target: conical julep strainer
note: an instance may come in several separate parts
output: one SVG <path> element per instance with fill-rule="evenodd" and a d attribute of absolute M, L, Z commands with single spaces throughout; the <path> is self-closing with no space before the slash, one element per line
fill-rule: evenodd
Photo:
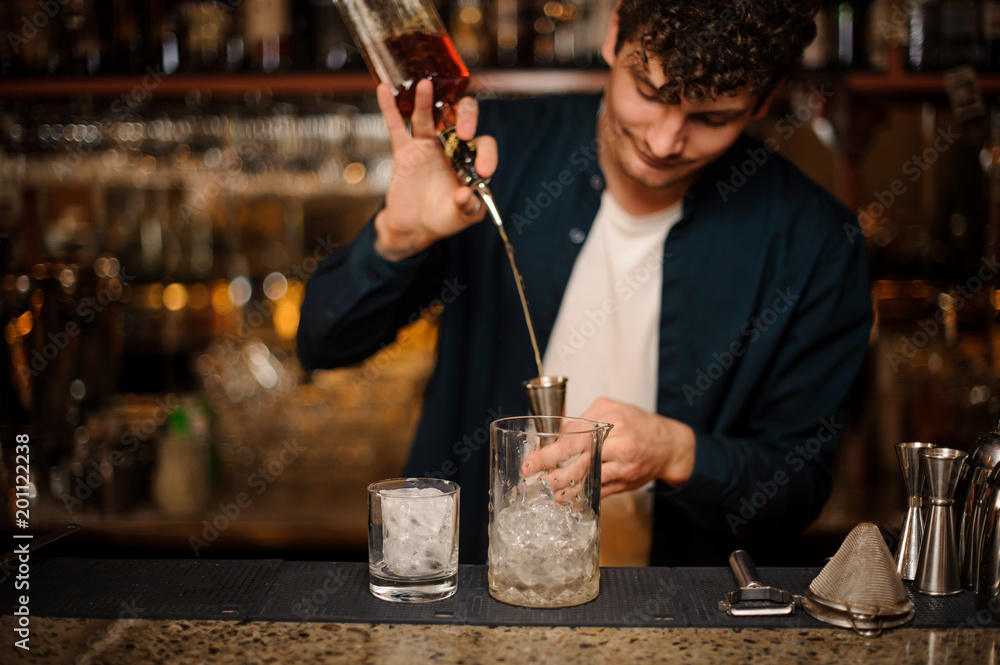
<path fill-rule="evenodd" d="M 914 605 L 907 595 L 893 559 L 877 527 L 870 523 L 861 523 L 850 532 L 835 555 L 805 590 L 802 602 L 803 608 L 814 618 L 838 626 L 852 628 L 861 635 L 876 636 L 884 629 L 902 625 L 914 617 Z"/>

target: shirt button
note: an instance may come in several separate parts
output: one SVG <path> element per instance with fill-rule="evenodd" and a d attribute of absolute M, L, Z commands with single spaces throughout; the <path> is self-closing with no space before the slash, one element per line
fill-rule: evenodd
<path fill-rule="evenodd" d="M 586 237 L 585 232 L 578 228 L 572 228 L 569 233 L 569 240 L 574 244 L 579 244 L 583 243 Z"/>
<path fill-rule="evenodd" d="M 602 189 L 604 186 L 604 181 L 601 175 L 593 175 L 590 180 L 590 184 L 593 189 L 598 190 Z"/>

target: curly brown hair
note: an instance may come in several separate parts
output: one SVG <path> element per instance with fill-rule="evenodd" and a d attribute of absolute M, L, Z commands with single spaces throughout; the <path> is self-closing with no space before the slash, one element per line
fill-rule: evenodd
<path fill-rule="evenodd" d="M 761 101 L 768 96 L 780 80 L 796 65 L 804 49 L 816 36 L 814 16 L 820 6 L 816 0 L 622 0 L 619 9 L 619 28 L 615 50 L 617 54 L 626 42 L 636 42 L 644 66 L 653 57 L 661 63 L 669 81 L 659 90 L 667 100 L 677 104 L 681 98 L 694 102 L 730 95 L 742 88 L 758 94 Z"/>

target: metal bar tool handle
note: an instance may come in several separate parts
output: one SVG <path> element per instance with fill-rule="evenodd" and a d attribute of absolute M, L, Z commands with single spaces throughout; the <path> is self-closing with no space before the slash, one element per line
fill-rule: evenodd
<path fill-rule="evenodd" d="M 762 586 L 757 569 L 749 553 L 743 550 L 737 550 L 732 553 L 729 558 L 729 564 L 739 587 L 742 588 L 757 588 Z"/>

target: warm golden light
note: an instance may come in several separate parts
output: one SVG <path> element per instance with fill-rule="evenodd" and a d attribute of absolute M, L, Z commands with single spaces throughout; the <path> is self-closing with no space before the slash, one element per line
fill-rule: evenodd
<path fill-rule="evenodd" d="M 352 185 L 360 183 L 366 177 L 366 167 L 361 162 L 352 162 L 345 166 L 343 173 L 343 178 L 346 183 Z"/>
<path fill-rule="evenodd" d="M 25 312 L 16 320 L 15 331 L 18 336 L 25 336 L 30 332 L 33 326 L 33 316 L 30 311 L 29 312 Z"/>
<path fill-rule="evenodd" d="M 181 283 L 172 283 L 164 289 L 162 297 L 164 305 L 169 311 L 178 311 L 184 308 L 188 301 L 188 293 L 186 288 Z"/>
<path fill-rule="evenodd" d="M 216 285 L 213 289 L 211 300 L 213 308 L 217 314 L 224 316 L 232 312 L 234 306 L 229 294 L 228 285 L 223 282 Z"/>
<path fill-rule="evenodd" d="M 281 340 L 291 340 L 295 338 L 299 322 L 300 313 L 298 305 L 286 299 L 276 304 L 273 316 L 273 325 L 276 333 Z"/>

